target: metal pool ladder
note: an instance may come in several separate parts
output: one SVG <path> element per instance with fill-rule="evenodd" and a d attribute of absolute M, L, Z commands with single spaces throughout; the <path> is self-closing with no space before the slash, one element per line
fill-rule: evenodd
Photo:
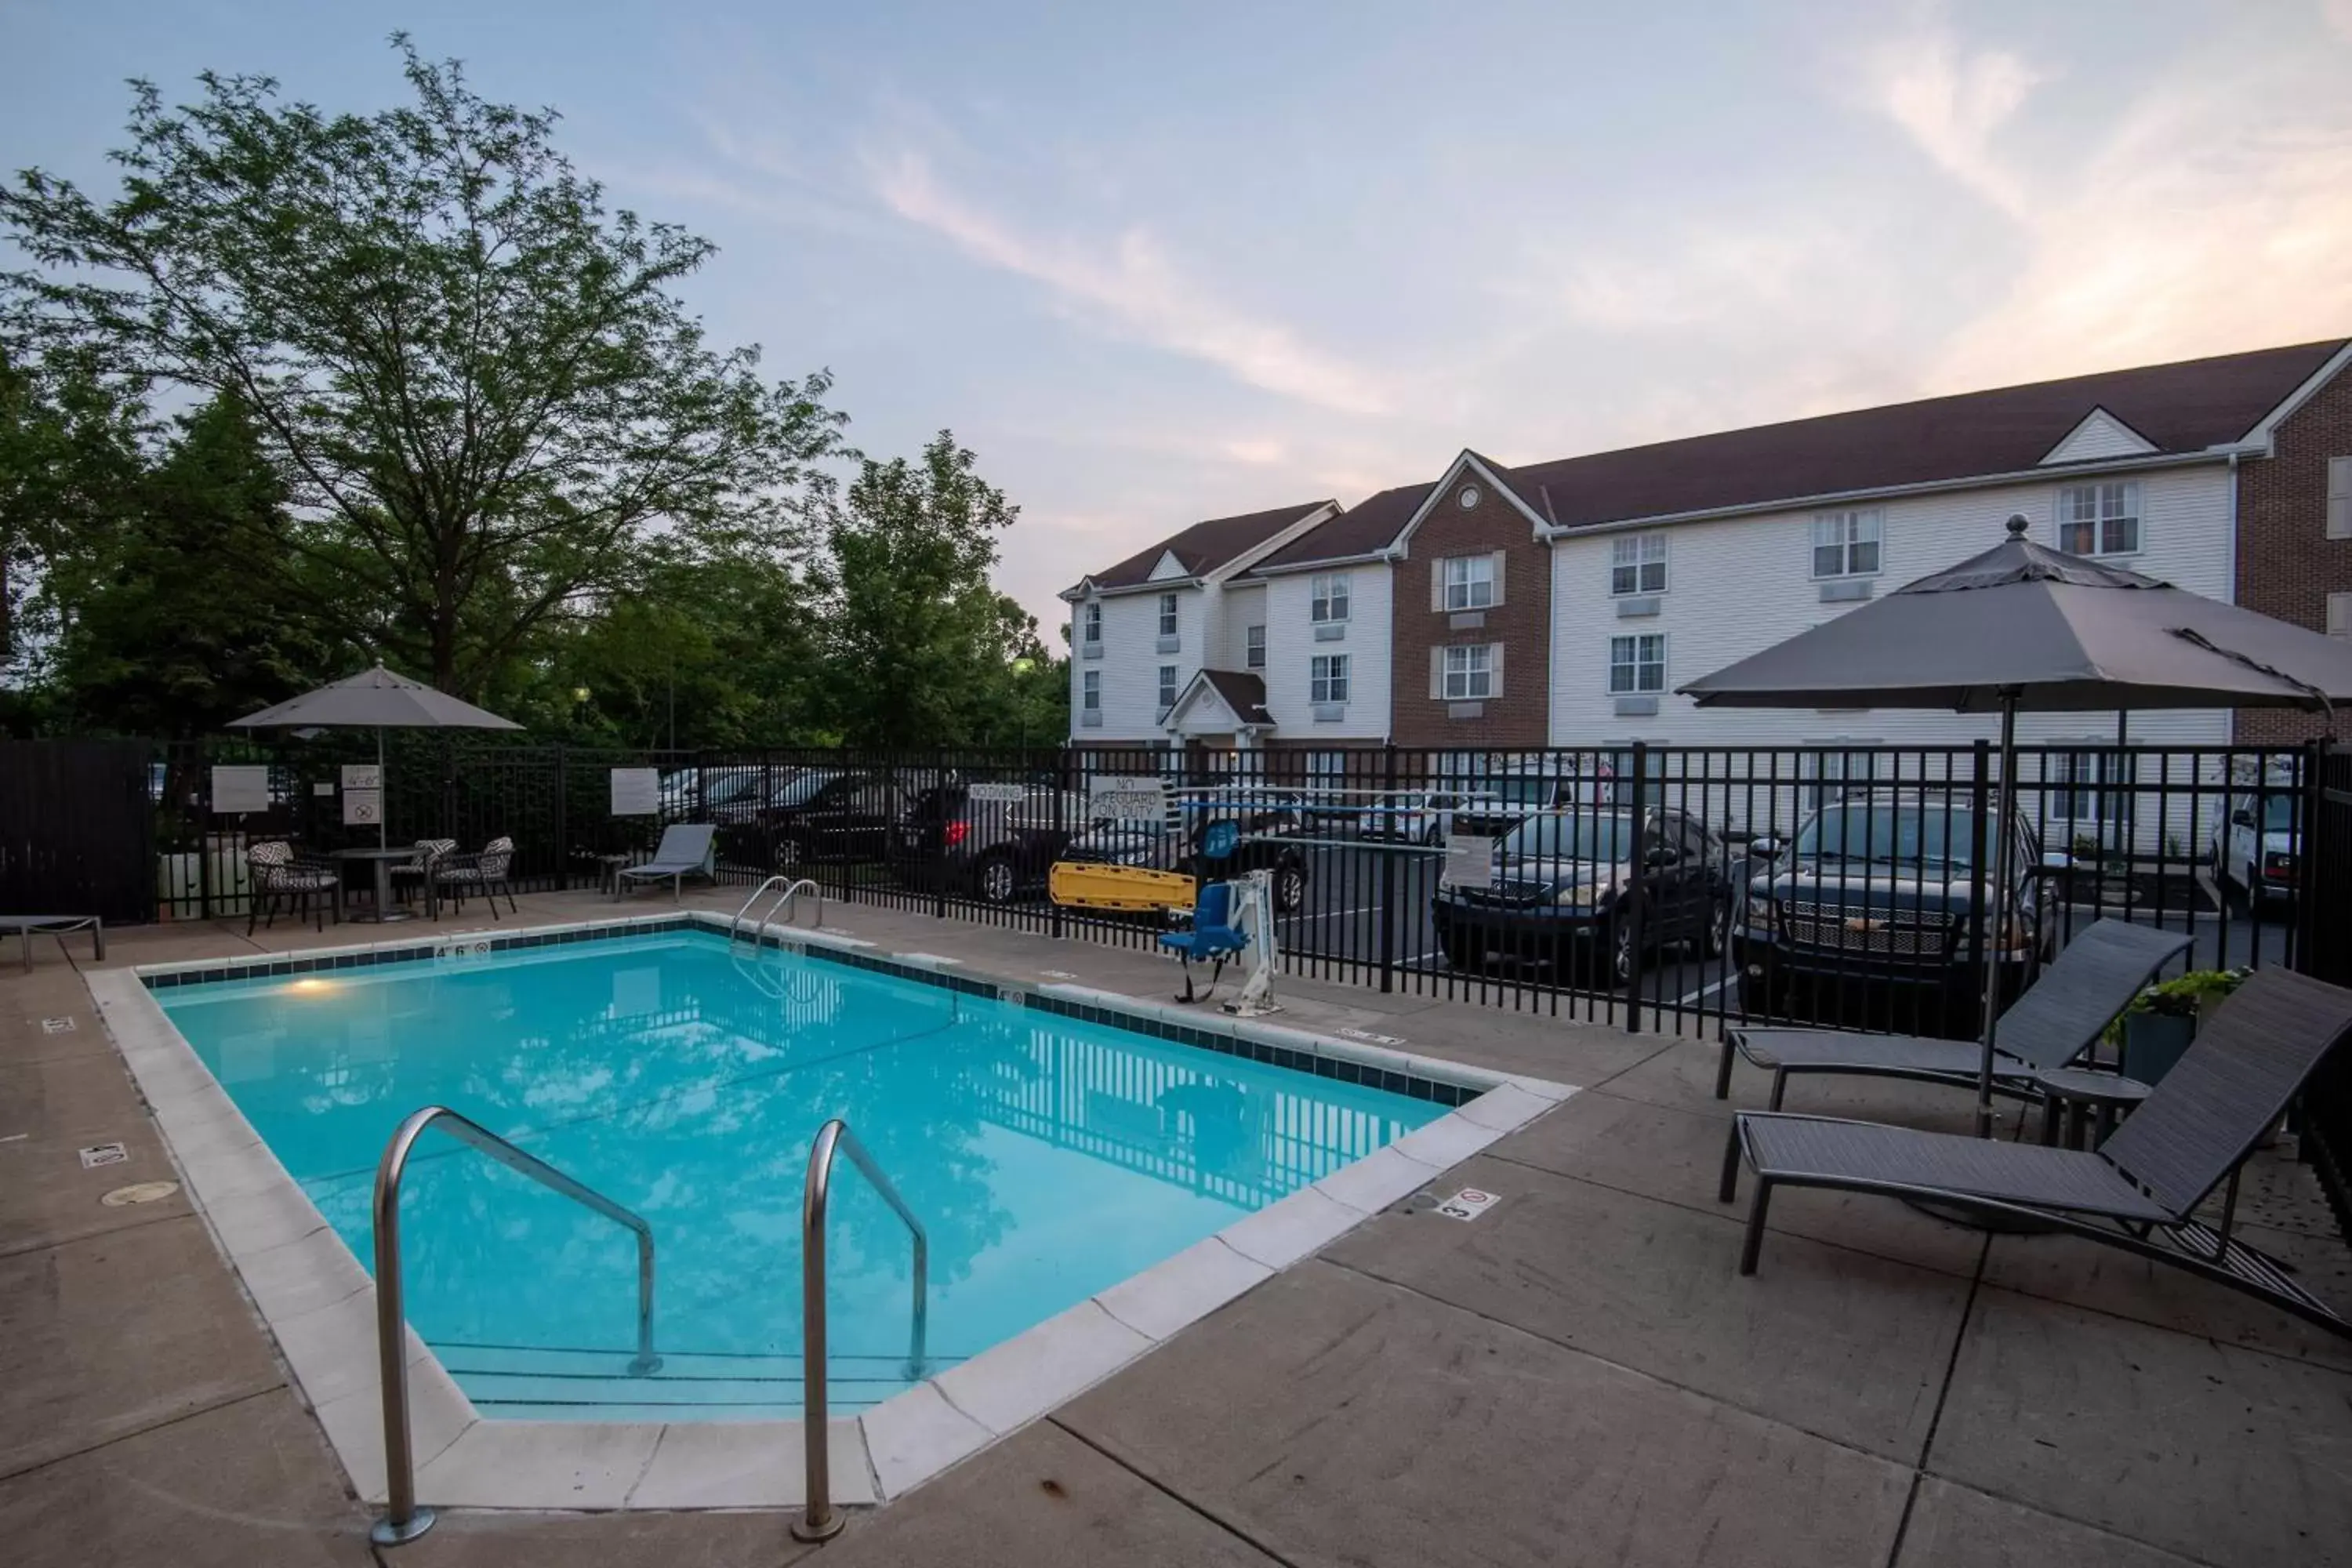
<path fill-rule="evenodd" d="M 373 1189 L 374 1255 L 380 1366 L 387 1480 L 387 1513 L 370 1531 L 377 1545 L 394 1546 L 417 1539 L 434 1524 L 435 1510 L 415 1504 L 415 1463 L 410 1434 L 399 1220 L 400 1186 L 413 1147 L 427 1128 L 442 1121 L 450 1134 L 479 1152 L 610 1218 L 635 1233 L 638 1259 L 637 1351 L 628 1368 L 632 1375 L 649 1375 L 663 1364 L 654 1349 L 655 1240 L 646 1220 L 456 1111 L 438 1105 L 420 1109 L 404 1121 L 383 1150 Z M 918 1279 L 922 1276 L 919 1242 Z"/>
<path fill-rule="evenodd" d="M 780 874 L 769 877 L 757 887 L 739 909 L 729 931 L 730 949 L 740 929 L 746 913 L 761 896 L 780 884 L 788 884 L 751 928 L 754 939 L 766 923 L 783 913 L 788 920 L 796 896 L 803 888 L 816 896 L 816 924 L 821 927 L 824 921 L 824 895 L 821 887 L 812 879 L 791 879 Z"/>
<path fill-rule="evenodd" d="M 805 1502 L 803 1515 L 790 1526 L 795 1539 L 819 1542 L 837 1533 L 845 1523 L 830 1499 L 826 1376 L 825 1222 L 832 1169 L 836 1153 L 844 1152 L 906 1225 L 912 1237 L 912 1310 L 907 1376 L 910 1382 L 921 1379 L 926 1360 L 928 1242 L 926 1232 L 908 1205 L 842 1119 L 828 1120 L 813 1142 L 804 1184 L 802 1239 L 803 1252 Z"/>

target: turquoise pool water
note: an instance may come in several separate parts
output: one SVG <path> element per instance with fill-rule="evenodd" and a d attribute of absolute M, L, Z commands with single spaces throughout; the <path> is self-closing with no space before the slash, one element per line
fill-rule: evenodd
<path fill-rule="evenodd" d="M 931 1373 L 1013 1336 L 1442 1114 L 1439 1105 L 821 960 L 730 947 L 715 933 L 680 932 L 362 970 L 174 986 L 155 994 L 173 1021 L 363 1265 L 372 1263 L 371 1191 L 375 1161 L 401 1119 L 429 1102 L 457 1110 L 648 1219 L 656 1236 L 658 1375 L 626 1376 L 635 1322 L 635 1252 L 628 1231 L 434 1131 L 419 1146 L 406 1179 L 403 1233 L 410 1321 L 485 1413 L 512 1417 L 769 1418 L 798 1411 L 801 1194 L 810 1141 L 827 1118 L 845 1117 L 929 1231 Z M 845 1160 L 836 1168 L 828 1255 L 835 1400 L 851 1408 L 902 1389 L 910 1287 L 907 1231 Z"/>

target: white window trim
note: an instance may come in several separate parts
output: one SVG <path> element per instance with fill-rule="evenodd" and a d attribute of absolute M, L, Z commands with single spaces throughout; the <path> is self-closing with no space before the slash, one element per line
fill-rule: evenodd
<path fill-rule="evenodd" d="M 1267 660 L 1266 627 L 1264 624 L 1244 627 L 1244 668 L 1250 669 L 1265 669 Z"/>
<path fill-rule="evenodd" d="M 1101 708 L 1102 671 L 1092 669 L 1082 672 L 1081 693 L 1081 710 L 1099 711 Z"/>
<path fill-rule="evenodd" d="M 1157 705 L 1163 710 L 1171 710 L 1181 692 L 1182 683 L 1181 667 L 1173 665 L 1160 665 L 1156 667 L 1156 687 L 1160 699 Z"/>
<path fill-rule="evenodd" d="M 1491 700 L 1495 696 L 1493 675 L 1493 644 L 1464 644 L 1446 646 L 1442 656 L 1441 682 L 1443 700 L 1450 702 Z M 1485 689 L 1473 689 L 1473 681 L 1483 681 Z M 1462 655 L 1460 669 L 1454 668 L 1456 654 Z M 1464 688 L 1457 692 L 1454 688 L 1458 676 Z"/>
<path fill-rule="evenodd" d="M 1102 642 L 1103 609 L 1100 600 L 1086 603 L 1081 617 L 1082 643 L 1097 646 Z"/>
<path fill-rule="evenodd" d="M 2325 537 L 2334 540 L 2352 539 L 2352 455 L 2328 458 L 2326 470 Z"/>
<path fill-rule="evenodd" d="M 1494 557 L 1490 552 L 1474 554 L 1446 557 L 1443 562 L 1443 603 L 1445 613 L 1465 613 L 1495 607 Z M 1462 603 L 1454 603 L 1457 587 L 1462 591 Z M 1475 594 L 1483 587 L 1486 597 L 1479 599 Z M 1478 567 L 1483 567 L 1484 576 L 1477 575 Z M 1458 567 L 1461 578 L 1459 583 L 1455 579 Z"/>
<path fill-rule="evenodd" d="M 2060 486 L 2053 500 L 2053 546 L 2063 553 L 2075 554 L 2082 559 L 2126 559 L 2144 554 L 2147 545 L 2147 523 L 2144 509 L 2144 492 L 2138 481 L 2101 479 Z M 2125 491 L 2126 513 L 2134 524 L 2133 544 L 2129 550 L 2077 552 L 2068 551 L 2064 542 L 2070 522 L 2068 497 L 2082 490 L 2100 491 L 2112 484 Z M 2101 515 L 2091 521 L 2096 542 L 2104 544 L 2106 520 Z"/>
<path fill-rule="evenodd" d="M 1603 666 L 1603 694 L 1612 697 L 1664 697 L 1669 686 L 1670 652 L 1666 634 L 1644 632 L 1612 635 Z M 1659 645 L 1656 663 L 1660 672 L 1660 683 L 1654 689 L 1643 689 L 1638 683 L 1641 667 L 1640 642 L 1654 637 Z M 1635 686 L 1621 690 L 1613 687 L 1613 671 L 1617 665 L 1614 656 L 1614 646 L 1621 641 L 1633 643 L 1635 657 L 1630 667 L 1635 673 Z"/>
<path fill-rule="evenodd" d="M 1178 595 L 1172 592 L 1159 595 L 1156 626 L 1160 626 L 1156 636 L 1163 637 L 1181 636 L 1181 607 Z"/>
<path fill-rule="evenodd" d="M 1317 574 L 1309 579 L 1309 616 L 1311 624 L 1345 624 L 1350 620 L 1352 610 L 1352 595 L 1351 574 L 1344 573 Z M 1336 615 L 1328 613 L 1328 607 L 1335 600 L 1341 611 Z M 1334 584 L 1340 590 L 1335 595 L 1328 591 Z"/>
<path fill-rule="evenodd" d="M 1308 690 L 1310 706 L 1343 706 L 1350 700 L 1352 685 L 1352 667 L 1349 654 L 1318 654 L 1310 656 Z M 1338 695 L 1329 695 L 1331 682 L 1336 678 L 1339 684 Z M 1317 696 L 1316 689 L 1318 679 L 1323 684 L 1326 695 Z M 1318 678 L 1314 671 L 1318 664 L 1323 666 L 1326 673 Z"/>
<path fill-rule="evenodd" d="M 1815 513 L 1809 541 L 1809 568 L 1813 581 L 1834 581 L 1874 577 L 1883 572 L 1885 565 L 1884 510 L 1874 508 L 1851 508 Z M 1867 520 L 1872 536 L 1867 542 L 1876 547 L 1877 563 L 1866 571 L 1852 568 L 1853 550 L 1859 542 L 1852 537 L 1851 522 Z M 1827 574 L 1818 570 L 1819 552 L 1827 547 L 1821 536 L 1825 524 L 1836 523 L 1842 537 L 1836 542 L 1843 569 Z"/>
<path fill-rule="evenodd" d="M 1610 597 L 1616 598 L 1649 597 L 1664 595 L 1671 587 L 1670 546 L 1668 534 L 1660 529 L 1643 532 L 1619 535 L 1612 540 L 1609 573 Z M 1660 584 L 1654 589 L 1642 586 L 1643 568 L 1654 563 L 1660 570 Z M 1616 572 L 1630 564 L 1634 574 L 1633 587 L 1622 590 L 1616 586 Z M 1618 560 L 1620 551 L 1630 547 L 1633 558 L 1630 563 Z M 1654 562 L 1648 552 L 1648 544 L 1654 540 L 1658 549 Z"/>

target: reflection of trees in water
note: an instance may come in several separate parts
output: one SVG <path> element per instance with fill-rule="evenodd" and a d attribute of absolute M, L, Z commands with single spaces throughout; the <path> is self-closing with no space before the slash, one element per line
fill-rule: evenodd
<path fill-rule="evenodd" d="M 1435 1110 L 1314 1080 L 1291 1085 L 1225 1058 L 821 962 L 765 957 L 788 982 L 772 992 L 746 983 L 721 948 L 685 943 L 488 971 L 451 971 L 356 987 L 342 1005 L 319 1009 L 287 996 L 253 998 L 236 1027 L 277 1029 L 284 1039 L 272 1078 L 232 1088 L 345 1239 L 366 1259 L 373 1158 L 401 1117 L 426 1102 L 446 1102 L 648 1218 L 658 1238 L 661 1341 L 674 1348 L 795 1354 L 799 1348 L 799 1206 L 810 1140 L 827 1117 L 846 1118 L 928 1227 L 934 1291 L 962 1282 L 1019 1221 L 1007 1202 L 1043 1202 L 1041 1194 L 1000 1194 L 982 1141 L 1003 1128 L 1242 1207 L 1257 1207 L 1382 1144 Z M 634 1329 L 635 1247 L 624 1229 L 453 1143 L 430 1139 L 411 1165 L 404 1212 L 412 1318 L 429 1339 L 625 1348 Z M 892 1354 L 905 1344 L 910 1247 L 902 1224 L 845 1163 L 836 1175 L 830 1236 L 834 1339 L 839 1354 Z M 1084 1205 L 1083 1183 L 1056 1202 Z M 980 1349 L 938 1339 L 947 1354 Z"/>

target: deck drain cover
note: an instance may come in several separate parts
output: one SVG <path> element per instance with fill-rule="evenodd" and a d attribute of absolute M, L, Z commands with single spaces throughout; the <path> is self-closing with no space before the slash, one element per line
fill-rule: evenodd
<path fill-rule="evenodd" d="M 44 1032 L 49 1034 L 55 1034 L 76 1031 L 76 1021 L 71 1016 L 63 1017 L 46 1017 L 41 1020 L 41 1026 Z"/>
<path fill-rule="evenodd" d="M 179 1184 L 169 1181 L 156 1181 L 136 1184 L 115 1189 L 105 1194 L 100 1200 L 103 1205 L 116 1207 L 149 1203 L 171 1196 L 179 1190 Z"/>

